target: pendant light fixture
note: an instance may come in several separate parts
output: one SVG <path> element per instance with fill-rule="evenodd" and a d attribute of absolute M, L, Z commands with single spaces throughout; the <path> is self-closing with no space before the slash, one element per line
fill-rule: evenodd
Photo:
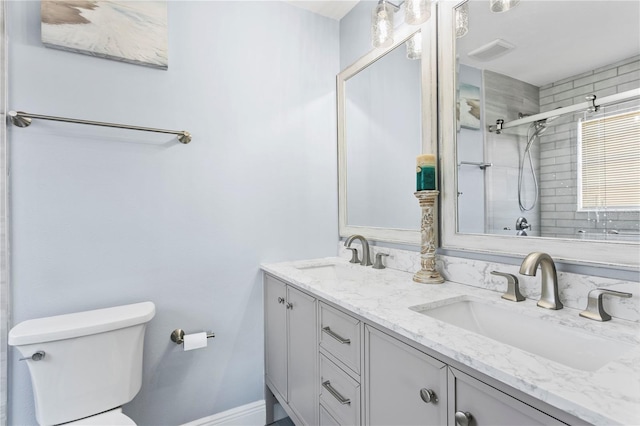
<path fill-rule="evenodd" d="M 425 22 L 430 18 L 431 12 L 431 0 L 410 0 L 402 1 L 397 5 L 385 0 L 380 0 L 372 12 L 371 37 L 372 45 L 376 48 L 385 48 L 393 45 L 394 19 L 394 15 L 404 3 L 405 9 L 405 15 L 404 19 L 405 23 L 412 25 L 419 25 Z"/>
<path fill-rule="evenodd" d="M 393 5 L 384 0 L 380 0 L 379 2 L 372 12 L 372 45 L 377 48 L 385 48 L 391 46 L 393 43 L 394 15 Z"/>
<path fill-rule="evenodd" d="M 505 12 L 516 6 L 521 0 L 490 0 L 490 10 L 495 13 Z"/>
<path fill-rule="evenodd" d="M 405 23 L 412 25 L 419 25 L 425 22 L 430 18 L 431 10 L 431 0 L 406 0 L 405 5 Z"/>

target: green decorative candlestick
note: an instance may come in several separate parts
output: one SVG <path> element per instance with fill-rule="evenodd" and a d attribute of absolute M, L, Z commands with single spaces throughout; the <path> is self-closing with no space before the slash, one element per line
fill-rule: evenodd
<path fill-rule="evenodd" d="M 439 284 L 445 281 L 436 269 L 435 252 L 436 248 L 435 239 L 434 223 L 435 201 L 439 193 L 437 190 L 427 190 L 425 191 L 418 191 L 413 194 L 419 199 L 419 204 L 422 210 L 421 223 L 421 270 L 414 274 L 413 280 L 420 283 L 435 284 Z"/>

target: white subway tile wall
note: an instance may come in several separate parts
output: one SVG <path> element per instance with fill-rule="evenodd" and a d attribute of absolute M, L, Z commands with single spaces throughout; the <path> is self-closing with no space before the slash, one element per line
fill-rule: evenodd
<path fill-rule="evenodd" d="M 638 239 L 640 216 L 640 212 L 636 211 L 578 212 L 577 207 L 578 186 L 577 177 L 577 139 L 578 135 L 577 120 L 583 116 L 582 112 L 562 117 L 550 124 L 548 130 L 540 137 L 540 204 L 542 233 L 542 237 L 567 237 L 574 238 L 582 236 L 587 239 Z M 640 87 L 640 55 L 601 68 L 540 87 L 540 111 L 544 112 L 573 104 L 585 102 L 585 96 L 594 94 L 599 98 Z M 620 234 L 610 234 L 611 230 Z"/>

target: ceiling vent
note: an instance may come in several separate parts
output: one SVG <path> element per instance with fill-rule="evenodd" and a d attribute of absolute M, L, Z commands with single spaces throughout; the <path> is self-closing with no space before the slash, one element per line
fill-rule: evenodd
<path fill-rule="evenodd" d="M 468 56 L 479 61 L 487 61 L 495 59 L 507 53 L 511 50 L 515 48 L 516 46 L 504 40 L 500 39 L 497 39 L 493 41 L 484 45 L 479 48 L 472 51 L 468 53 Z"/>

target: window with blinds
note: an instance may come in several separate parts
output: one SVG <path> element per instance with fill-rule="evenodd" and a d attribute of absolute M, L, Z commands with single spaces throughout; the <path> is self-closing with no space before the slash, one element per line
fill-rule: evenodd
<path fill-rule="evenodd" d="M 640 110 L 581 122 L 578 129 L 578 210 L 640 210 Z"/>

